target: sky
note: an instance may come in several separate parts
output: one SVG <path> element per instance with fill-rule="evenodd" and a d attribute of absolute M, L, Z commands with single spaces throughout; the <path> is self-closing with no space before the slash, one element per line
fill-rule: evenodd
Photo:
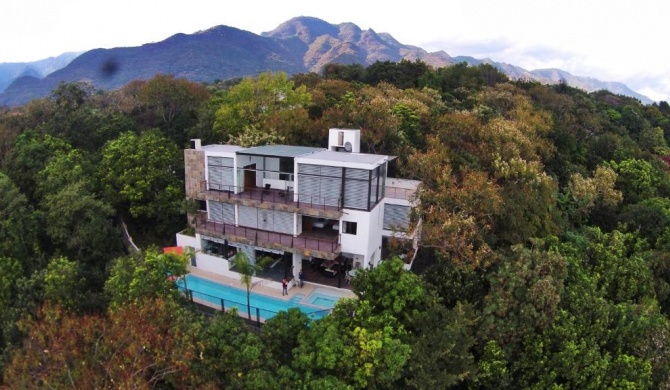
<path fill-rule="evenodd" d="M 401 43 L 421 47 L 429 51 L 445 50 L 451 56 L 469 56 L 517 65 L 526 69 L 560 68 L 574 75 L 594 77 L 603 81 L 619 81 L 654 100 L 670 100 L 670 51 L 664 42 L 668 34 L 670 2 L 657 0 L 565 0 L 552 2 L 533 0 L 413 0 L 409 1 L 343 0 L 325 2 L 312 0 L 126 0 L 107 1 L 91 0 L 2 0 L 0 13 L 0 63 L 34 61 L 73 51 L 129 46 L 161 41 L 177 33 L 192 33 L 220 25 L 227 25 L 259 34 L 273 29 L 293 17 L 302 16 L 316 17 L 332 24 L 351 22 L 363 29 L 389 33 Z"/>

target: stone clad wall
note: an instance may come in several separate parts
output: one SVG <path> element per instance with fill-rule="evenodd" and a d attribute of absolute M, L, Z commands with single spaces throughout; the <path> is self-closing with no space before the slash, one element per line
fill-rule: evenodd
<path fill-rule="evenodd" d="M 192 199 L 198 198 L 198 193 L 203 190 L 203 184 L 205 180 L 205 154 L 203 150 L 188 149 L 184 150 L 185 174 L 185 189 L 186 197 Z"/>

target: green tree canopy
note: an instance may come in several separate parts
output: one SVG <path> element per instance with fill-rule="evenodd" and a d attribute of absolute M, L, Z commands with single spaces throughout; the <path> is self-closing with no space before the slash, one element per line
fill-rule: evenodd
<path fill-rule="evenodd" d="M 105 285 L 105 290 L 111 301 L 112 305 L 118 305 L 128 302 L 132 302 L 144 297 L 177 298 L 179 294 L 174 280 L 185 275 L 187 270 L 187 261 L 185 256 L 180 255 L 160 253 L 154 249 L 149 249 L 134 256 L 127 256 L 118 258 L 112 263 L 110 275 Z"/>
<path fill-rule="evenodd" d="M 253 126 L 264 128 L 273 117 L 282 115 L 293 110 L 304 110 L 310 101 L 310 96 L 306 91 L 306 86 L 295 87 L 293 82 L 287 78 L 285 73 L 266 73 L 260 74 L 256 79 L 246 78 L 231 88 L 224 96 L 223 103 L 216 113 L 216 118 L 214 124 L 214 131 L 220 135 L 219 141 L 225 141 L 231 136 L 237 136 L 247 128 Z"/>
<path fill-rule="evenodd" d="M 22 194 L 9 177 L 0 172 L 0 254 L 19 259 L 26 259 L 26 263 L 29 264 L 29 268 L 33 268 L 38 259 L 39 251 L 36 251 L 38 243 L 36 238 L 38 231 L 35 217 L 26 197 Z"/>
<path fill-rule="evenodd" d="M 108 142 L 102 150 L 102 159 L 98 171 L 107 201 L 127 212 L 134 218 L 146 218 L 160 223 L 159 228 L 174 230 L 173 224 L 181 211 L 181 205 L 184 198 L 183 179 L 183 156 L 177 146 L 158 131 L 152 130 L 138 135 L 128 132 L 116 139 Z"/>

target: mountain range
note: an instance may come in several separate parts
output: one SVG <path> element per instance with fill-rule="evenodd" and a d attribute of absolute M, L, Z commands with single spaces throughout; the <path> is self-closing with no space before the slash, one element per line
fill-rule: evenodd
<path fill-rule="evenodd" d="M 527 70 L 513 65 L 469 57 L 452 57 L 444 51 L 429 52 L 419 47 L 400 43 L 387 33 L 378 33 L 371 29 L 363 30 L 353 23 L 331 24 L 320 19 L 302 16 L 286 21 L 273 30 L 260 35 L 228 26 L 218 26 L 191 34 L 176 34 L 161 42 L 145 44 L 141 46 L 91 50 L 83 53 L 67 53 L 58 57 L 30 63 L 0 63 L 0 105 L 14 106 L 23 104 L 32 99 L 48 96 L 60 82 L 89 81 L 98 89 L 109 90 L 118 88 L 135 79 L 149 79 L 158 74 L 169 74 L 198 82 L 209 82 L 256 75 L 265 71 L 285 71 L 288 75 L 306 72 L 318 72 L 328 63 L 352 64 L 357 63 L 366 66 L 378 61 L 420 60 L 434 67 L 442 67 L 462 62 L 472 65 L 487 63 L 496 67 L 513 79 L 523 79 L 552 84 L 560 82 L 589 91 L 607 89 L 614 93 L 635 97 L 646 104 L 652 103 L 650 99 L 633 91 L 622 83 L 604 82 L 593 78 L 575 76 L 558 69 Z"/>

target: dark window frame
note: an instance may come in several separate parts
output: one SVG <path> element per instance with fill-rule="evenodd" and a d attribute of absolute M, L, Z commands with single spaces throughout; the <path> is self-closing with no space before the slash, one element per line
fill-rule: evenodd
<path fill-rule="evenodd" d="M 357 235 L 357 222 L 349 221 L 343 221 L 343 233 L 346 234 Z"/>

